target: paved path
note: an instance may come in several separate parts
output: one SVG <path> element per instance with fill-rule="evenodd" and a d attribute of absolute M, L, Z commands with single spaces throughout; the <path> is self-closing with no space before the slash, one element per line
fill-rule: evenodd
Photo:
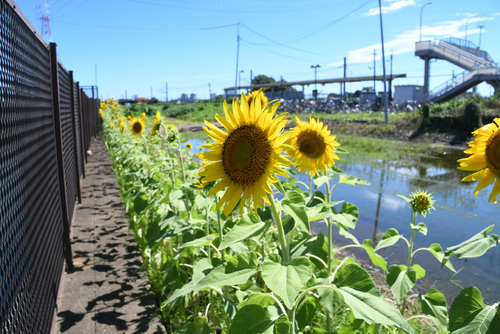
<path fill-rule="evenodd" d="M 82 180 L 82 203 L 76 207 L 71 229 L 72 246 L 75 269 L 72 273 L 64 273 L 58 304 L 58 311 L 55 329 L 55 333 L 166 333 L 159 319 L 156 302 L 152 294 L 144 271 L 140 270 L 142 261 L 133 236 L 128 229 L 129 224 L 108 153 L 101 138 L 93 138 L 90 146 L 92 153 L 86 166 L 86 178 Z"/>

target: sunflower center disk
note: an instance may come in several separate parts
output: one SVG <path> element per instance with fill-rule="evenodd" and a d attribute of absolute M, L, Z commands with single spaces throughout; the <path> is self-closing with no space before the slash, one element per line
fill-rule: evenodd
<path fill-rule="evenodd" d="M 500 129 L 498 129 L 488 140 L 486 147 L 486 161 L 489 169 L 498 177 L 500 177 Z"/>
<path fill-rule="evenodd" d="M 326 146 L 323 138 L 314 131 L 303 131 L 297 138 L 297 142 L 299 151 L 303 154 L 310 158 L 317 158 L 321 156 L 325 152 Z"/>
<path fill-rule="evenodd" d="M 231 132 L 223 144 L 222 153 L 222 162 L 225 173 L 233 182 L 242 185 L 250 185 L 256 183 L 265 172 L 270 161 L 271 151 L 271 146 L 265 133 L 258 127 L 254 125 L 246 125 L 238 128 Z"/>
<path fill-rule="evenodd" d="M 138 133 L 141 132 L 142 128 L 142 126 L 139 122 L 135 122 L 137 123 L 133 124 L 133 128 L 134 132 Z"/>

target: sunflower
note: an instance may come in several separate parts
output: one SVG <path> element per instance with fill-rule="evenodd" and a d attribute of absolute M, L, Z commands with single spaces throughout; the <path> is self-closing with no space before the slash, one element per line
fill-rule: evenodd
<path fill-rule="evenodd" d="M 135 135 L 140 136 L 144 130 L 144 121 L 140 118 L 135 118 L 131 120 L 130 125 L 130 131 Z"/>
<path fill-rule="evenodd" d="M 473 132 L 475 139 L 469 143 L 470 148 L 463 152 L 472 155 L 466 158 L 457 160 L 461 164 L 457 169 L 476 172 L 462 179 L 462 182 L 479 180 L 473 194 L 477 197 L 479 191 L 485 188 L 494 182 L 494 185 L 488 201 L 498 203 L 496 198 L 500 191 L 500 118 L 495 118 L 492 123 L 488 124 Z"/>
<path fill-rule="evenodd" d="M 252 104 L 252 100 L 258 95 L 260 98 L 262 107 L 268 103 L 268 99 L 261 90 L 256 90 L 258 91 L 254 91 L 246 96 L 247 101 L 248 105 L 250 105 Z"/>
<path fill-rule="evenodd" d="M 279 181 L 273 174 L 288 177 L 287 173 L 281 168 L 280 164 L 290 164 L 290 161 L 281 155 L 285 149 L 288 136 L 280 133 L 287 121 L 284 118 L 286 113 L 273 117 L 280 103 L 269 104 L 262 106 L 261 91 L 249 106 L 245 94 L 241 95 L 241 105 L 234 98 L 231 111 L 224 100 L 225 118 L 215 113 L 215 117 L 227 132 L 206 121 L 204 131 L 215 142 L 203 146 L 208 152 L 199 153 L 197 157 L 211 161 L 209 165 L 201 169 L 198 175 L 204 177 L 204 181 L 208 182 L 220 180 L 209 192 L 208 197 L 227 188 L 223 196 L 217 204 L 217 209 L 224 205 L 224 214 L 228 216 L 240 200 L 240 213 L 242 213 L 245 202 L 249 205 L 252 197 L 254 204 L 254 210 L 263 206 L 262 198 L 268 203 L 267 194 L 273 194 L 269 183 L 275 183 Z"/>
<path fill-rule="evenodd" d="M 152 127 L 152 133 L 153 135 L 158 134 L 159 128 L 160 130 L 161 118 L 161 112 L 159 111 L 157 111 L 156 116 L 154 120 L 154 123 Z"/>
<path fill-rule="evenodd" d="M 187 142 L 185 147 L 190 150 L 191 148 L 192 150 L 192 143 L 191 142 Z"/>
<path fill-rule="evenodd" d="M 110 126 L 111 131 L 114 127 L 114 123 L 111 123 Z"/>
<path fill-rule="evenodd" d="M 298 166 L 299 171 L 312 175 L 317 174 L 319 170 L 325 171 L 327 167 L 335 164 L 334 159 L 340 160 L 335 152 L 335 147 L 341 145 L 334 140 L 337 136 L 330 135 L 330 131 L 326 125 L 316 119 L 310 118 L 310 122 L 303 122 L 296 116 L 296 121 L 297 125 L 289 132 L 290 138 L 290 147 L 287 152 L 296 167 Z"/>
<path fill-rule="evenodd" d="M 119 127 L 120 133 L 122 133 L 123 135 L 124 131 L 125 121 L 126 117 L 124 116 L 122 116 L 119 121 Z"/>
<path fill-rule="evenodd" d="M 407 199 L 411 206 L 413 211 L 414 212 L 421 215 L 425 217 L 427 213 L 429 213 L 431 209 L 434 209 L 434 202 L 435 202 L 432 198 L 432 193 L 428 193 L 425 191 L 419 189 L 414 192 L 410 194 L 410 199 Z"/>

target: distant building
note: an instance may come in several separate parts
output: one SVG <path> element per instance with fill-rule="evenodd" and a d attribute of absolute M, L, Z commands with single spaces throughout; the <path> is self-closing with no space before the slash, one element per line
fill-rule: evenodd
<path fill-rule="evenodd" d="M 393 99 L 396 104 L 401 105 L 411 101 L 415 102 L 420 100 L 423 96 L 423 86 L 417 85 L 395 85 L 394 99 Z"/>
<path fill-rule="evenodd" d="M 181 95 L 180 101 L 183 103 L 185 103 L 189 101 L 188 95 L 184 93 L 182 94 Z"/>
<path fill-rule="evenodd" d="M 197 99 L 197 95 L 193 93 L 191 93 L 189 97 L 189 102 L 195 102 Z"/>
<path fill-rule="evenodd" d="M 372 90 L 373 91 L 365 92 L 361 92 L 359 96 L 360 100 L 360 105 L 365 108 L 370 108 L 374 105 L 376 104 L 377 98 L 376 93 Z"/>
<path fill-rule="evenodd" d="M 134 101 L 137 103 L 135 104 L 146 104 L 150 102 L 150 99 L 141 97 L 136 97 Z"/>

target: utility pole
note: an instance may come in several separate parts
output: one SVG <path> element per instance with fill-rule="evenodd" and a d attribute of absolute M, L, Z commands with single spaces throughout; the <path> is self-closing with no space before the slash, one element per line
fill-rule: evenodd
<path fill-rule="evenodd" d="M 374 60 L 374 66 L 373 64 L 374 73 L 373 77 L 374 83 L 374 91 L 376 95 L 376 52 L 375 48 L 373 52 Z"/>
<path fill-rule="evenodd" d="M 239 52 L 240 38 L 239 34 L 240 26 L 240 22 L 238 22 L 237 35 L 237 48 L 236 63 L 235 82 L 235 88 L 234 92 L 235 98 L 237 95 L 238 75 L 239 71 L 238 73 Z"/>
<path fill-rule="evenodd" d="M 251 87 L 250 92 L 254 91 L 253 90 L 253 81 L 252 83 L 253 77 L 253 73 L 251 69 L 250 72 L 250 85 Z"/>
<path fill-rule="evenodd" d="M 316 102 L 317 100 L 317 94 L 318 96 L 317 87 L 317 68 L 322 67 L 318 64 L 316 65 L 311 65 L 311 68 L 313 68 L 315 72 L 315 88 L 313 92 L 313 95 L 315 99 Z"/>
<path fill-rule="evenodd" d="M 153 97 L 153 89 L 151 85 L 150 90 L 151 100 Z"/>
<path fill-rule="evenodd" d="M 385 58 L 384 39 L 383 30 L 382 11 L 381 0 L 379 0 L 379 11 L 380 21 L 381 39 L 382 57 L 383 71 L 383 75 L 384 97 L 384 107 L 385 123 L 388 124 L 388 101 L 387 96 L 386 77 Z"/>
<path fill-rule="evenodd" d="M 127 90 L 125 90 L 125 100 L 127 100 Z"/>
<path fill-rule="evenodd" d="M 211 87 L 210 83 L 208 83 L 209 91 L 209 100 L 212 101 L 211 94 Z"/>
<path fill-rule="evenodd" d="M 346 82 L 345 80 L 344 81 L 343 84 L 344 100 L 347 100 L 346 86 Z M 346 57 L 344 57 L 344 79 L 347 78 L 346 77 L 346 68 L 347 64 L 346 61 Z"/>
<path fill-rule="evenodd" d="M 168 83 L 166 83 L 166 103 L 168 103 Z"/>

